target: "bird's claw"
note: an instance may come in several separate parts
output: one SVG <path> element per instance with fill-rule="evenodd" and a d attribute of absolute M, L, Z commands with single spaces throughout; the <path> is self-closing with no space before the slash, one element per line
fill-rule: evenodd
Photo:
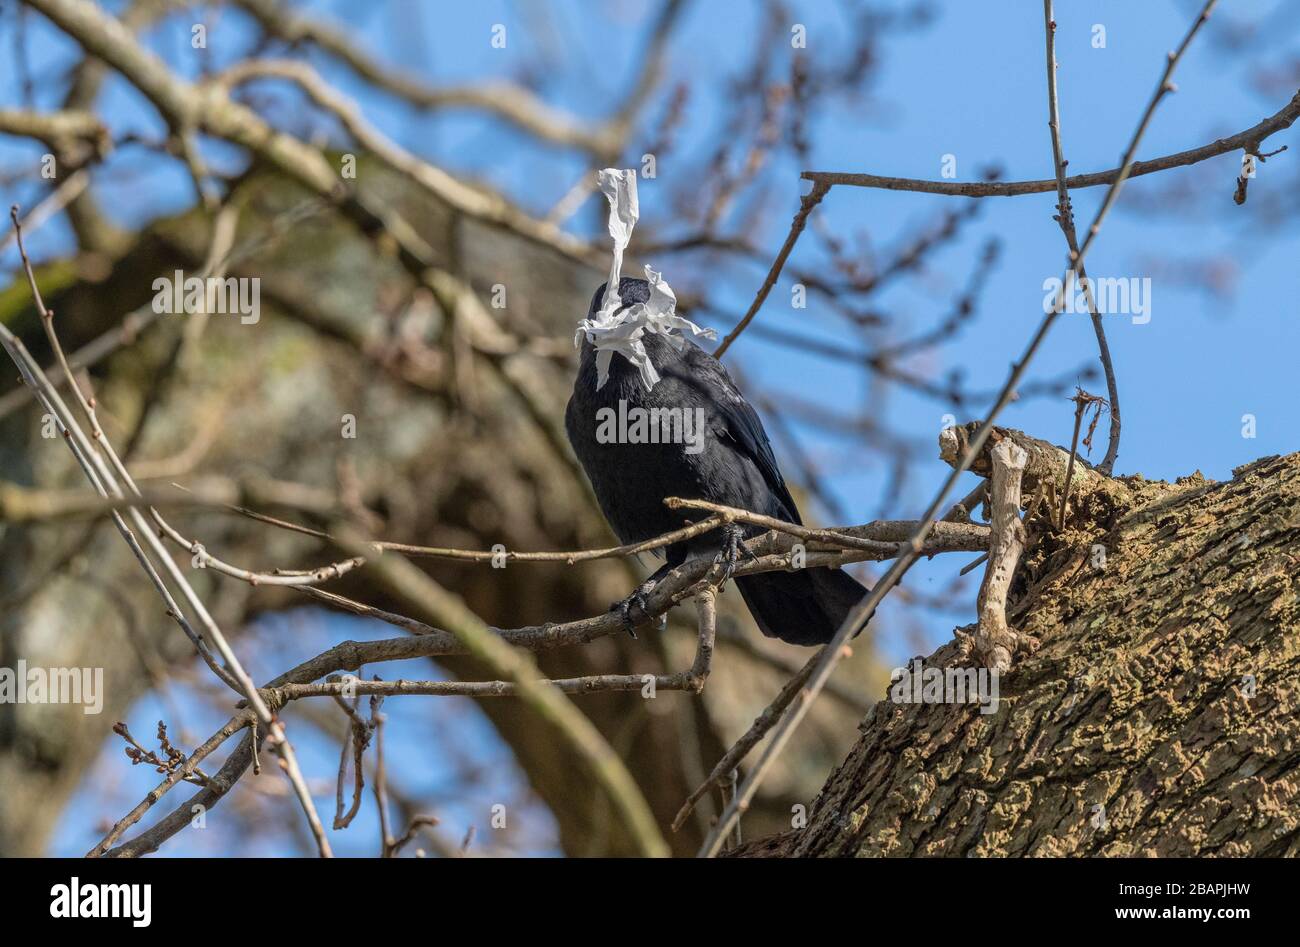
<path fill-rule="evenodd" d="M 719 585 L 724 584 L 731 579 L 742 553 L 749 559 L 757 561 L 758 557 L 744 545 L 744 534 L 739 526 L 732 524 L 722 529 L 723 539 L 723 545 L 721 550 L 715 558 L 714 563 L 722 567 L 721 579 Z"/>
<path fill-rule="evenodd" d="M 639 587 L 624 599 L 611 605 L 610 611 L 616 611 L 620 614 L 625 630 L 634 639 L 638 638 L 635 630 L 637 622 L 633 616 L 633 610 L 639 607 L 643 616 L 649 617 L 649 606 L 644 587 Z"/>

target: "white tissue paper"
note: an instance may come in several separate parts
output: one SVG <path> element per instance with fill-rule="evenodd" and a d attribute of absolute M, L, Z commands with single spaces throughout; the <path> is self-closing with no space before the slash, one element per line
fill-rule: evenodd
<path fill-rule="evenodd" d="M 619 293 L 623 256 L 639 213 L 635 170 L 604 169 L 598 172 L 598 183 L 610 206 L 608 229 L 613 242 L 613 254 L 608 282 L 601 308 L 594 317 L 581 319 L 575 338 L 575 346 L 579 346 L 584 335 L 597 351 L 598 390 L 607 382 L 609 369 L 614 353 L 619 353 L 638 369 L 648 391 L 660 378 L 648 356 L 642 338 L 646 332 L 660 334 L 679 351 L 685 343 L 683 336 L 674 333 L 690 331 L 694 336 L 712 340 L 717 336 L 713 330 L 702 328 L 675 313 L 676 297 L 659 273 L 646 266 L 645 273 L 650 286 L 649 303 L 637 303 L 620 311 L 622 303 Z"/>

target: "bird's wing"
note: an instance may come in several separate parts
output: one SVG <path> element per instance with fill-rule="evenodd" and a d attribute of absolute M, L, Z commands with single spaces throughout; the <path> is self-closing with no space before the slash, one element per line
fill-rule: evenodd
<path fill-rule="evenodd" d="M 713 400 L 725 427 L 724 434 L 734 441 L 740 451 L 754 462 L 769 487 L 786 509 L 786 519 L 801 524 L 800 514 L 780 471 L 770 443 L 758 414 L 746 400 L 721 364 L 709 354 L 688 341 L 686 360 L 692 370 L 696 382 L 705 386 L 714 396 Z"/>

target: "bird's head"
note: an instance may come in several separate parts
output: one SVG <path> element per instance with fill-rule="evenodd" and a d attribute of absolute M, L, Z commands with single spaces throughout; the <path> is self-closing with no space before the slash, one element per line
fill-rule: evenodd
<path fill-rule="evenodd" d="M 647 304 L 650 299 L 650 284 L 647 280 L 633 277 L 622 277 L 619 282 L 620 309 L 631 306 L 637 303 Z M 588 310 L 587 319 L 593 319 L 603 308 L 606 290 L 609 283 L 602 283 L 593 296 Z"/>
<path fill-rule="evenodd" d="M 646 348 L 646 336 L 657 335 L 680 352 L 686 333 L 710 339 L 717 337 L 713 330 L 703 329 L 676 313 L 676 297 L 661 275 L 646 266 L 646 279 L 623 277 L 618 280 L 618 297 L 608 293 L 608 283 L 602 285 L 594 295 L 586 317 L 578 325 L 574 345 L 581 345 L 584 338 L 595 350 L 598 389 L 606 383 L 613 357 L 617 353 L 638 369 L 647 391 L 657 383 L 659 375 Z"/>

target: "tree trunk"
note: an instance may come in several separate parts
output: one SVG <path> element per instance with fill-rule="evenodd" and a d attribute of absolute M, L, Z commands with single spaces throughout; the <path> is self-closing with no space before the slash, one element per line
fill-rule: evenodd
<path fill-rule="evenodd" d="M 805 827 L 750 844 L 735 854 L 754 856 L 1279 856 L 1300 854 L 1300 717 L 1296 717 L 1300 662 L 1300 454 L 1262 459 L 1238 470 L 1230 483 L 1208 482 L 1198 473 L 1172 484 L 1146 482 L 1140 477 L 1107 480 L 1084 468 L 1064 531 L 1048 531 L 1026 515 L 1031 536 L 1007 613 L 1013 629 L 1037 639 L 1037 649 L 1002 677 L 998 712 L 985 715 L 973 704 L 876 703 L 860 725 L 861 737 L 818 794 Z M 929 666 L 964 664 L 961 628 L 956 639 L 926 660 Z"/>

